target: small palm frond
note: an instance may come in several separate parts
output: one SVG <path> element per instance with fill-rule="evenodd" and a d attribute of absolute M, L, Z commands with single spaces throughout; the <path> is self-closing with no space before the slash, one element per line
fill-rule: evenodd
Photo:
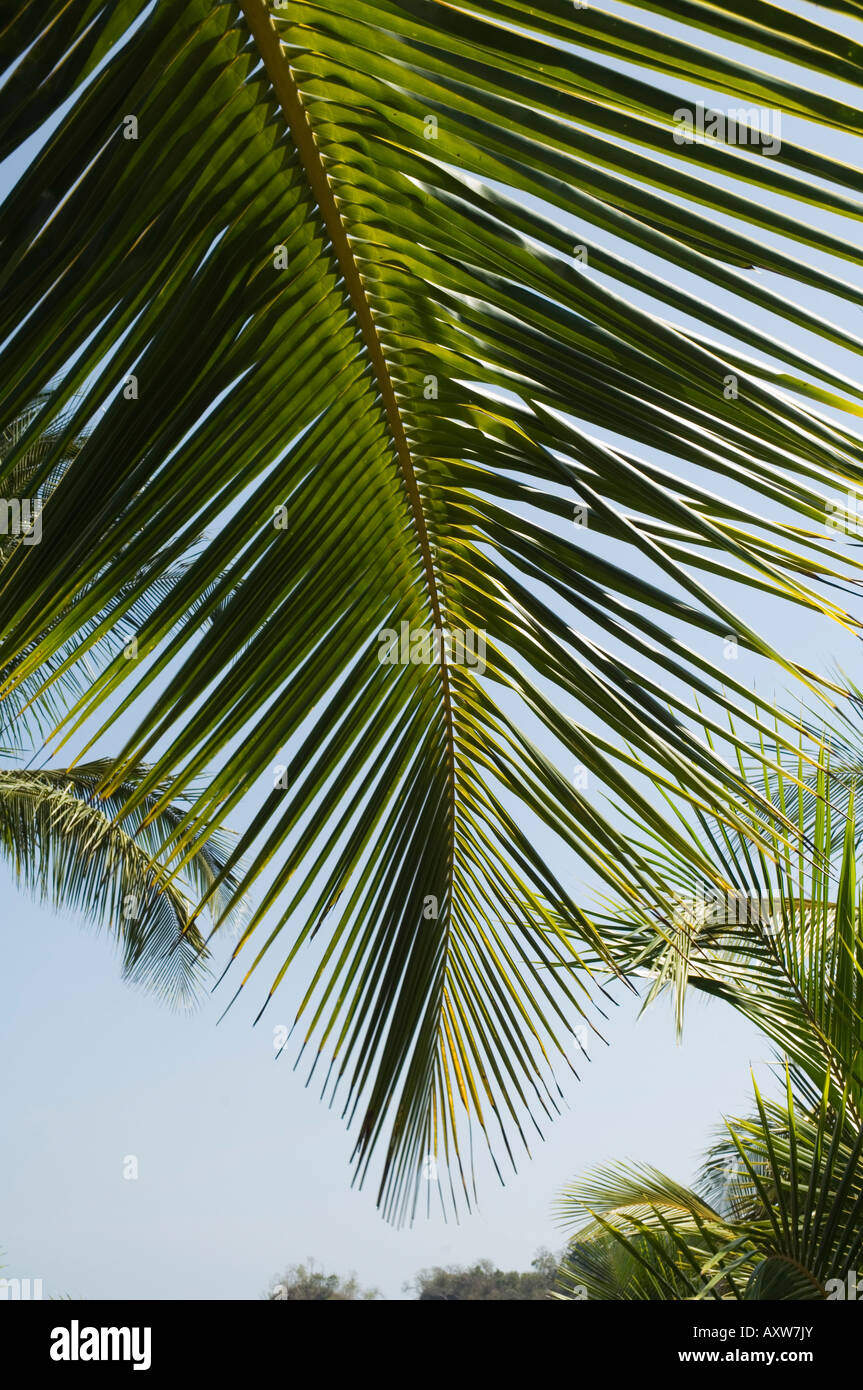
<path fill-rule="evenodd" d="M 797 772 L 778 771 L 774 784 L 775 820 L 764 819 L 760 799 L 750 807 L 768 847 L 767 853 L 705 818 L 681 818 L 694 842 L 713 858 L 710 878 L 698 879 L 680 856 L 664 845 L 643 846 L 672 887 L 663 911 L 626 899 L 606 900 L 600 919 L 604 936 L 621 968 L 648 981 L 645 1007 L 663 993 L 672 994 L 679 1028 L 689 988 L 728 1002 L 758 1026 L 808 1079 L 819 1097 L 826 1083 L 847 1090 L 850 1108 L 859 1112 L 863 1098 L 863 913 L 856 873 L 857 818 L 852 790 L 838 816 L 834 816 L 830 753 L 822 748 L 815 771 L 816 816 L 810 817 Z"/>
<path fill-rule="evenodd" d="M 784 1101 L 765 1101 L 754 1085 L 756 1112 L 751 1118 L 727 1120 L 723 1140 L 712 1147 L 696 1189 L 685 1188 L 651 1168 L 619 1165 L 599 1170 L 566 1189 L 557 1203 L 560 1217 L 575 1233 L 561 1271 L 562 1298 L 580 1297 L 576 1287 L 585 1284 L 601 1297 L 623 1299 L 693 1299 L 796 1300 L 825 1299 L 831 1280 L 844 1281 L 863 1257 L 863 1130 L 842 1096 L 836 1104 L 826 1092 L 816 1110 L 808 1110 L 794 1098 L 789 1068 Z"/>
<path fill-rule="evenodd" d="M 117 823 L 116 812 L 146 768 L 128 776 L 113 797 L 101 797 L 97 790 L 110 770 L 110 762 L 105 760 L 69 770 L 0 770 L 0 852 L 6 856 L 21 886 L 59 911 L 75 913 L 110 932 L 121 948 L 124 978 L 156 991 L 174 1005 L 193 1003 L 207 976 L 207 951 L 193 905 L 217 884 L 216 911 L 233 898 L 234 879 L 222 877 L 232 845 L 226 834 L 186 844 L 182 879 L 176 880 L 158 850 L 165 837 L 182 820 L 186 807 L 172 803 L 157 809 L 155 801 L 143 803 L 136 822 Z"/>
<path fill-rule="evenodd" d="M 599 1169 L 564 1190 L 556 1205 L 561 1223 L 577 1231 L 562 1265 L 562 1280 L 572 1298 L 577 1284 L 605 1285 L 607 1291 L 600 1296 L 624 1299 L 661 1299 L 741 1297 L 746 1280 L 737 1282 L 738 1272 L 753 1256 L 750 1242 L 741 1242 L 734 1227 L 694 1189 L 686 1188 L 650 1166 L 619 1164 Z"/>

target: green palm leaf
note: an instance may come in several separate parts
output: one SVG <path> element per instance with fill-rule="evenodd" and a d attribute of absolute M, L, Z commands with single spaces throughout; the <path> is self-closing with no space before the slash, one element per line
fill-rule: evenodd
<path fill-rule="evenodd" d="M 604 1168 L 567 1188 L 557 1202 L 561 1220 L 576 1232 L 562 1265 L 559 1280 L 562 1298 L 580 1297 L 579 1285 L 589 1288 L 588 1296 L 618 1299 L 668 1299 L 824 1300 L 831 1280 L 841 1281 L 856 1267 L 863 1245 L 861 1228 L 863 1133 L 842 1100 L 835 1107 L 824 1097 L 814 1110 L 795 1101 L 789 1077 L 785 1104 L 764 1100 L 755 1086 L 757 1112 L 752 1119 L 727 1121 L 723 1140 L 714 1146 L 700 1184 L 691 1190 L 650 1168 L 619 1165 Z M 724 1194 L 716 1206 L 710 1202 L 718 1165 L 722 1164 Z"/>
<path fill-rule="evenodd" d="M 853 782 L 849 787 L 844 763 L 834 784 L 830 749 L 824 748 L 811 777 L 801 767 L 777 769 L 769 780 L 776 819 L 761 824 L 765 839 L 773 841 L 766 852 L 755 854 L 746 841 L 694 817 L 687 823 L 694 842 L 715 858 L 706 887 L 697 882 L 684 858 L 654 844 L 657 867 L 674 886 L 662 910 L 629 901 L 608 902 L 602 935 L 628 970 L 649 980 L 645 1006 L 667 991 L 673 994 L 679 1027 L 690 988 L 731 1004 L 753 1022 L 792 1060 L 801 1081 L 820 1095 L 825 1085 L 845 1092 L 852 1113 L 863 1114 L 863 903 L 857 885 L 855 846 L 860 837 Z M 754 797 L 751 812 L 757 821 L 762 803 Z M 724 878 L 730 888 L 725 892 L 712 886 Z M 786 826 L 796 819 L 796 833 L 789 836 Z"/>
<path fill-rule="evenodd" d="M 563 1225 L 577 1230 L 561 1267 L 562 1298 L 571 1298 L 581 1284 L 594 1291 L 587 1296 L 627 1300 L 677 1300 L 695 1298 L 742 1297 L 734 1275 L 753 1258 L 752 1241 L 741 1241 L 736 1227 L 695 1190 L 685 1188 L 657 1170 L 646 1166 L 617 1165 L 596 1171 L 564 1190 L 556 1206 Z M 718 1263 L 721 1277 L 715 1277 Z"/>
<path fill-rule="evenodd" d="M 234 894 L 235 879 L 222 877 L 233 844 L 227 835 L 211 836 L 206 842 L 194 845 L 188 858 L 184 885 L 168 877 L 166 866 L 158 860 L 159 847 L 181 821 L 187 807 L 176 801 L 156 811 L 156 798 L 147 798 L 137 815 L 119 826 L 116 816 L 148 769 L 135 769 L 110 797 L 101 797 L 97 790 L 114 769 L 110 761 L 103 760 L 71 769 L 0 769 L 0 852 L 7 858 L 21 887 L 63 913 L 73 913 L 111 933 L 120 948 L 124 979 L 155 991 L 175 1006 L 194 1003 L 206 979 L 208 954 L 195 911 L 195 902 L 219 883 L 215 908 L 227 907 Z"/>
<path fill-rule="evenodd" d="M 860 414 L 860 388 L 786 342 L 786 323 L 855 355 L 859 338 L 797 302 L 797 284 L 859 305 L 863 296 L 828 264 L 861 261 L 856 238 L 835 233 L 832 219 L 861 220 L 862 171 L 784 141 L 781 160 L 719 142 L 675 145 L 678 79 L 774 106 L 839 131 L 857 130 L 857 108 L 809 89 L 805 75 L 854 76 L 861 54 L 825 26 L 757 4 L 749 17 L 693 2 L 674 15 L 698 30 L 690 43 L 642 24 L 569 5 L 366 0 L 273 7 L 202 0 L 69 0 L 57 14 L 20 2 L 0 30 L 11 119 L 0 119 L 0 154 L 48 123 L 49 137 L 0 210 L 0 420 L 11 420 L 51 384 L 54 394 L 0 465 L 5 486 L 34 437 L 71 408 L 31 485 L 41 487 L 69 441 L 91 431 L 44 507 L 45 545 L 15 548 L 0 576 L 0 648 L 6 700 L 43 698 L 108 631 L 117 594 L 130 606 L 179 564 L 184 570 L 139 624 L 137 665 L 117 656 L 82 694 L 67 732 L 134 707 L 137 726 L 104 784 L 120 815 L 155 826 L 169 799 L 204 781 L 159 847 L 179 874 L 214 826 L 252 798 L 242 887 L 266 871 L 265 890 L 239 944 L 249 977 L 266 958 L 268 999 L 303 945 L 321 932 L 322 950 L 297 1017 L 358 1121 L 358 1173 L 384 1144 L 380 1199 L 389 1215 L 409 1214 L 421 1189 L 424 1155 L 453 1156 L 464 1120 L 509 1146 L 557 1105 L 551 1058 L 571 1056 L 575 1022 L 588 1005 L 587 957 L 609 963 L 605 944 L 552 867 L 550 840 L 614 884 L 663 898 L 652 864 L 559 768 L 574 760 L 705 873 L 710 861 L 647 795 L 645 776 L 741 826 L 727 795 L 741 777 L 692 727 L 697 695 L 758 723 L 765 708 L 720 663 L 692 649 L 687 634 L 777 654 L 708 584 L 744 574 L 765 591 L 845 620 L 819 581 L 848 587 L 860 564 L 819 536 L 830 494 L 860 484 L 859 436 L 823 409 Z M 402 626 L 486 635 L 486 669 L 447 660 L 381 666 L 379 634 Z M 801 81 L 785 81 L 712 53 L 712 32 L 799 65 Z M 736 299 L 728 311 L 677 283 L 676 265 Z M 602 243 L 607 234 L 666 268 L 637 265 Z M 753 266 L 786 279 L 788 296 L 749 274 Z M 777 316 L 777 335 L 751 324 L 756 308 Z M 146 759 L 151 767 L 122 796 L 123 778 Z M 577 936 L 563 932 L 547 903 L 561 905 Z M 271 773 L 288 749 L 290 789 Z M 572 506 L 584 509 L 590 525 L 571 530 Z"/>

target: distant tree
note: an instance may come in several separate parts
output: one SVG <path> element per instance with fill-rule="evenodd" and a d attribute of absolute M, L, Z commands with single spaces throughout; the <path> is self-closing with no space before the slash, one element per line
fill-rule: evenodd
<path fill-rule="evenodd" d="M 522 1300 L 532 1301 L 549 1299 L 555 1284 L 559 1259 L 546 1249 L 540 1249 L 531 1263 L 531 1272 L 503 1271 L 497 1268 L 487 1258 L 468 1266 L 437 1267 L 420 1271 L 413 1282 L 405 1285 L 406 1290 L 415 1290 L 418 1300 L 462 1300 L 485 1301 Z"/>
<path fill-rule="evenodd" d="M 313 1260 L 309 1259 L 307 1264 L 291 1265 L 282 1276 L 273 1280 L 266 1296 L 269 1301 L 335 1301 L 376 1300 L 381 1297 L 379 1290 L 361 1288 L 353 1274 L 345 1278 L 335 1274 L 325 1274 L 322 1269 L 316 1269 Z"/>

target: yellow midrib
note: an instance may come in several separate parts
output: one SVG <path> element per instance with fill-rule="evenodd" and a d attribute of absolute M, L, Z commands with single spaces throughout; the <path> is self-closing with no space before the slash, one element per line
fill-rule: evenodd
<path fill-rule="evenodd" d="M 240 6 L 288 125 L 342 275 L 374 371 L 384 411 L 408 497 L 431 602 L 435 627 L 442 632 L 444 627 L 439 590 L 422 498 L 390 373 L 360 273 L 310 123 L 289 62 L 284 53 L 273 18 L 264 0 L 240 0 Z M 454 726 L 450 680 L 444 652 L 445 644 L 442 639 L 439 645 L 451 793 L 454 802 L 455 788 Z"/>

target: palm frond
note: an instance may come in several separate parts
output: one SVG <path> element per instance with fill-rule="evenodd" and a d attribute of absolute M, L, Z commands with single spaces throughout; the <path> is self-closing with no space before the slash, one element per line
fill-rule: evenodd
<path fill-rule="evenodd" d="M 653 1169 L 620 1165 L 605 1168 L 566 1189 L 557 1203 L 561 1220 L 577 1230 L 561 1268 L 561 1298 L 579 1297 L 579 1284 L 592 1290 L 588 1296 L 618 1299 L 663 1299 L 819 1300 L 826 1298 L 830 1280 L 845 1280 L 863 1252 L 860 1218 L 863 1207 L 863 1132 L 842 1098 L 836 1106 L 825 1095 L 815 1112 L 798 1106 L 788 1074 L 785 1102 L 765 1101 L 755 1085 L 756 1113 L 748 1120 L 729 1120 L 722 1143 L 713 1146 L 697 1188 L 688 1189 Z M 721 1204 L 712 1206 L 707 1193 L 718 1189 L 718 1163 L 723 1175 Z"/>
<path fill-rule="evenodd" d="M 805 793 L 801 764 L 790 770 L 775 763 L 771 787 L 775 816 L 772 825 L 761 822 L 769 852 L 756 852 L 746 840 L 694 816 L 685 821 L 695 844 L 714 858 L 711 878 L 699 881 L 682 857 L 654 842 L 657 867 L 674 886 L 662 911 L 631 898 L 606 901 L 602 932 L 622 968 L 649 981 L 645 1006 L 667 991 L 672 993 L 679 1028 L 690 988 L 731 1004 L 764 1031 L 820 1096 L 825 1084 L 847 1092 L 851 1110 L 861 1113 L 863 1066 L 863 902 L 857 884 L 855 849 L 859 834 L 853 787 L 834 788 L 830 748 L 823 747 L 813 780 L 814 814 Z M 761 802 L 755 797 L 751 814 L 758 819 Z M 723 891 L 715 885 L 724 877 L 731 887 Z M 796 834 L 787 834 L 788 822 L 796 822 Z M 834 795 L 839 795 L 839 812 L 834 812 Z"/>
<path fill-rule="evenodd" d="M 177 881 L 158 857 L 159 847 L 183 817 L 185 806 L 171 802 L 146 820 L 156 801 L 146 802 L 135 819 L 119 826 L 116 814 L 147 769 L 136 769 L 110 798 L 100 796 L 98 788 L 113 769 L 108 760 L 68 769 L 0 769 L 0 852 L 7 858 L 21 887 L 65 914 L 72 913 L 109 932 L 119 946 L 125 979 L 155 991 L 175 1005 L 193 1004 L 208 975 L 208 952 L 193 905 L 221 881 L 215 901 L 216 912 L 232 900 L 236 881 L 222 877 L 233 843 L 225 833 L 190 845 L 183 880 Z"/>
<path fill-rule="evenodd" d="M 454 1157 L 465 1122 L 509 1150 L 558 1102 L 550 1061 L 572 1056 L 575 1020 L 589 1009 L 591 955 L 609 969 L 608 947 L 552 865 L 580 860 L 615 887 L 628 883 L 662 903 L 653 864 L 560 768 L 576 761 L 704 873 L 706 857 L 648 795 L 649 778 L 739 829 L 740 770 L 693 726 L 699 697 L 758 729 L 767 709 L 721 661 L 721 641 L 783 661 L 711 585 L 735 577 L 853 627 L 842 603 L 860 577 L 860 560 L 823 534 L 829 501 L 861 485 L 858 384 L 793 346 L 787 325 L 854 356 L 863 343 L 830 316 L 863 298 L 839 271 L 860 264 L 861 170 L 787 140 L 778 158 L 722 140 L 674 141 L 692 85 L 757 101 L 839 132 L 859 129 L 857 107 L 821 93 L 809 74 L 857 79 L 861 49 L 823 24 L 757 4 L 746 19 L 725 5 L 672 8 L 691 35 L 657 38 L 646 3 L 642 23 L 556 0 L 525 6 L 502 0 L 324 0 L 268 9 L 262 0 L 68 1 L 57 14 L 24 0 L 0 27 L 9 117 L 0 117 L 0 157 L 40 130 L 44 143 L 0 208 L 0 422 L 52 386 L 52 396 L 0 464 L 2 488 L 35 438 L 71 409 L 31 482 L 42 487 L 71 439 L 88 436 L 44 506 L 45 544 L 15 548 L 0 572 L 1 696 L 13 700 L 39 672 L 54 682 L 96 642 L 116 594 L 132 605 L 210 536 L 140 624 L 138 668 L 118 654 L 82 695 L 65 733 L 148 702 L 103 789 L 116 797 L 130 768 L 150 762 L 119 810 L 121 818 L 154 813 L 201 780 L 184 818 L 166 830 L 165 855 L 204 839 L 250 795 L 255 805 L 236 850 L 267 883 L 237 950 L 250 959 L 242 984 L 266 962 L 265 1003 L 306 941 L 322 931 L 324 948 L 300 1007 L 304 1043 L 323 1056 L 357 1126 L 358 1174 L 383 1145 L 380 1203 L 397 1218 L 414 1210 L 426 1154 Z M 484 642 L 482 661 L 453 660 L 443 640 L 427 659 L 381 664 L 381 636 L 449 631 Z M 714 53 L 713 33 L 796 65 L 794 82 Z M 822 298 L 819 312 L 799 303 L 804 284 Z M 563 933 L 547 903 L 559 904 L 576 935 Z M 291 785 L 271 780 L 285 756 Z M 667 272 L 681 266 L 705 293 Z"/>

